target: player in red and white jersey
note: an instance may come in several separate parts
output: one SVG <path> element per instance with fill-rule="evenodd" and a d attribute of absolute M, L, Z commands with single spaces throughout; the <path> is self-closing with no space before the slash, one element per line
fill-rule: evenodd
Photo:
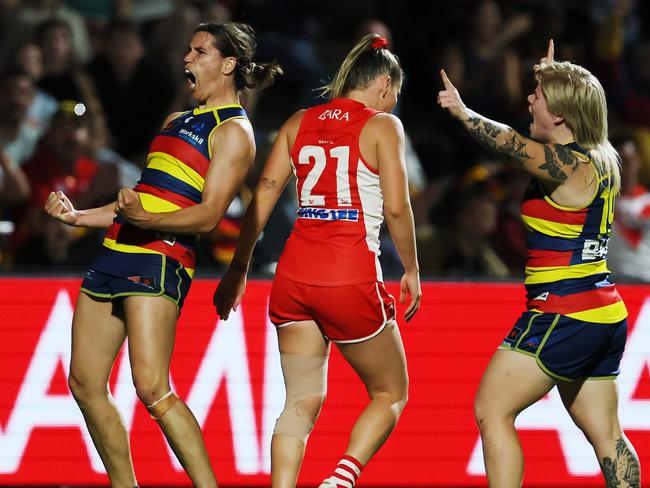
<path fill-rule="evenodd" d="M 253 199 L 247 211 L 233 261 L 214 295 L 218 313 L 224 320 L 241 301 L 253 247 L 274 206 L 293 173 L 296 177 L 299 206 L 295 226 L 279 261 L 271 293 L 269 315 L 276 326 L 286 390 L 285 407 L 275 426 L 272 442 L 272 487 L 295 487 L 307 440 L 325 398 L 329 346 L 334 342 L 365 384 L 371 400 L 353 427 L 345 454 L 321 487 L 352 487 L 363 468 L 391 433 L 407 401 L 408 379 L 404 350 L 395 320 L 394 300 L 384 288 L 379 260 L 379 229 L 385 217 L 405 270 L 401 283 L 401 303 L 411 296 L 405 315 L 407 321 L 418 311 L 421 296 L 412 213 L 408 194 L 403 129 L 398 118 L 390 114 L 399 96 L 403 74 L 397 57 L 388 50 L 386 40 L 374 34 L 365 37 L 350 51 L 330 85 L 323 89 L 330 102 L 295 113 L 280 129 Z"/>

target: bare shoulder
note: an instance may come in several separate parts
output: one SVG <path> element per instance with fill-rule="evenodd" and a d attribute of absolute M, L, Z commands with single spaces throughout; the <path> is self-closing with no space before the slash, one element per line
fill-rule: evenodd
<path fill-rule="evenodd" d="M 212 150 L 212 158 L 234 160 L 242 160 L 251 161 L 255 158 L 256 148 L 253 130 L 252 126 L 249 120 L 245 118 L 228 120 L 211 132 L 210 137 L 210 143 Z"/>
<path fill-rule="evenodd" d="M 371 117 L 365 125 L 362 131 L 362 138 L 370 137 L 379 141 L 393 141 L 405 138 L 404 137 L 404 130 L 401 120 L 393 114 L 381 112 Z"/>
<path fill-rule="evenodd" d="M 404 131 L 402 122 L 398 117 L 392 114 L 381 112 L 371 117 L 366 124 L 366 127 L 371 131 L 383 134 L 396 133 L 400 134 Z"/>
<path fill-rule="evenodd" d="M 254 144 L 254 134 L 252 126 L 249 120 L 245 118 L 237 118 L 235 119 L 230 119 L 218 127 L 213 133 L 213 141 L 219 141 L 222 143 L 226 141 L 239 144 L 247 142 Z"/>

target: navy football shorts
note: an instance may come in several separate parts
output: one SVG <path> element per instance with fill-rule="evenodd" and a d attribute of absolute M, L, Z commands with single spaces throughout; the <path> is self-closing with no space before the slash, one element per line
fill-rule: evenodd
<path fill-rule="evenodd" d="M 612 324 L 595 323 L 582 321 L 558 314 L 527 311 L 523 313 L 501 345 L 500 349 L 516 351 L 534 357 L 542 370 L 555 379 L 570 381 L 582 378 L 599 379 L 613 379 L 620 373 L 619 368 L 627 337 L 627 320 Z"/>
<path fill-rule="evenodd" d="M 81 285 L 81 291 L 93 297 L 103 298 L 111 300 L 121 297 L 132 296 L 163 296 L 175 303 L 180 313 L 191 284 L 191 278 L 183 266 L 176 261 L 164 255 L 156 254 L 125 253 L 116 251 L 103 247 L 101 252 L 90 266 Z"/>

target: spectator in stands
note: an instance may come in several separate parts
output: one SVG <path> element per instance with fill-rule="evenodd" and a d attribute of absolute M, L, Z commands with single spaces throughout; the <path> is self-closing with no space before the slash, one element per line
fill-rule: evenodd
<path fill-rule="evenodd" d="M 33 119 L 29 117 L 29 110 L 32 105 L 35 94 L 35 87 L 30 75 L 25 70 L 15 69 L 0 76 L 0 129 L 0 148 L 14 166 L 20 166 L 33 152 L 41 131 L 38 123 Z"/>
<path fill-rule="evenodd" d="M 445 276 L 460 278 L 482 277 L 487 278 L 503 278 L 509 276 L 509 270 L 494 250 L 491 242 L 494 237 L 497 221 L 497 204 L 493 196 L 480 186 L 476 188 L 470 188 L 459 196 L 456 205 L 457 209 L 452 220 L 451 228 L 444 229 L 434 234 L 432 239 L 427 245 L 423 245 L 422 254 L 427 254 L 428 266 L 438 274 Z"/>
<path fill-rule="evenodd" d="M 71 36 L 71 43 L 75 58 L 79 63 L 86 63 L 92 56 L 91 44 L 86 23 L 81 15 L 64 0 L 11 0 L 0 2 L 0 65 L 5 64 L 17 47 L 31 40 L 41 24 L 51 19 L 57 19 L 64 22 L 70 28 Z"/>
<path fill-rule="evenodd" d="M 10 245 L 16 264 L 33 265 L 56 264 L 87 264 L 93 252 L 82 252 L 86 247 L 95 248 L 101 236 L 98 232 L 80 232 L 58 221 L 47 218 L 42 209 L 52 189 L 63 191 L 81 205 L 92 207 L 111 201 L 119 187 L 113 171 L 107 166 L 101 166 L 92 156 L 92 145 L 90 121 L 83 105 L 73 101 L 65 101 L 60 104 L 48 131 L 44 134 L 34 155 L 24 164 L 23 168 L 29 182 L 31 197 L 29 202 L 19 215 L 15 232 L 11 239 Z M 70 252 L 74 243 L 78 252 Z"/>
<path fill-rule="evenodd" d="M 78 100 L 84 103 L 88 109 L 91 115 L 102 111 L 96 96 L 96 91 L 92 81 L 83 67 L 76 58 L 72 42 L 72 29 L 66 21 L 58 18 L 50 18 L 39 25 L 35 35 L 36 41 L 42 52 L 44 70 L 42 78 L 38 82 L 39 86 L 58 101 L 67 100 Z"/>
<path fill-rule="evenodd" d="M 467 35 L 445 44 L 443 54 L 449 74 L 458 84 L 470 106 L 476 107 L 478 111 L 496 117 L 511 117 L 512 113 L 520 106 L 523 94 L 520 76 L 521 70 L 519 57 L 514 53 L 513 44 L 528 32 L 532 25 L 532 19 L 525 12 L 507 17 L 503 16 L 498 2 L 491 0 L 481 0 L 471 15 L 471 28 L 466 31 Z M 484 93 L 491 93 L 488 98 Z"/>
<path fill-rule="evenodd" d="M 36 43 L 30 41 L 20 46 L 16 51 L 11 64 L 12 69 L 23 70 L 31 76 L 35 87 L 33 100 L 28 110 L 27 116 L 34 125 L 38 129 L 39 135 L 47 128 L 50 119 L 57 109 L 57 103 L 54 98 L 39 87 L 38 85 L 44 73 L 43 57 L 40 49 Z"/>
<path fill-rule="evenodd" d="M 608 254 L 608 263 L 612 272 L 618 276 L 623 276 L 650 283 L 650 192 L 647 187 L 641 184 L 639 180 L 639 172 L 641 168 L 641 159 L 633 137 L 626 135 L 612 139 L 613 143 L 621 158 L 622 173 L 621 182 L 621 193 L 617 201 L 616 210 Z"/>
<path fill-rule="evenodd" d="M 640 39 L 632 45 L 626 41 L 625 25 L 634 14 L 635 1 L 631 0 L 616 0 L 608 15 L 598 29 L 597 44 L 596 50 L 599 74 L 611 100 L 612 110 L 620 123 L 630 127 L 633 131 L 643 164 L 639 169 L 639 176 L 645 183 L 650 183 L 650 43 L 646 40 Z"/>
<path fill-rule="evenodd" d="M 108 39 L 106 53 L 98 57 L 91 65 L 89 70 L 97 90 L 98 96 L 104 109 L 114 149 L 126 158 L 144 166 L 149 142 L 159 129 L 166 115 L 170 111 L 177 87 L 167 66 L 147 55 L 137 25 L 128 21 L 114 21 L 107 30 Z"/>
<path fill-rule="evenodd" d="M 525 191 L 530 182 L 530 176 L 514 168 L 511 164 L 507 163 L 500 167 L 498 174 L 494 176 L 499 181 L 498 210 L 497 223 L 493 241 L 494 249 L 509 269 L 510 275 L 521 276 L 524 270 L 527 253 L 526 242 L 527 232 L 522 222 L 521 213 L 521 201 Z"/>

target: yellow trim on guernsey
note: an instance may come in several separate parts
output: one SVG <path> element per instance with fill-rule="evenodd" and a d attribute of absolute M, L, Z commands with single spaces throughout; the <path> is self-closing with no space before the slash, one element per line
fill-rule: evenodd
<path fill-rule="evenodd" d="M 209 160 L 210 158 L 210 162 L 212 162 L 213 156 L 213 138 L 217 130 L 221 124 L 219 123 L 217 115 L 215 111 L 215 117 L 217 120 L 217 125 L 214 126 L 208 135 L 208 145 L 207 145 Z"/>
<path fill-rule="evenodd" d="M 120 252 L 136 254 L 155 254 L 165 256 L 163 253 L 150 249 L 133 245 L 118 243 L 113 239 L 110 239 L 106 237 L 103 242 L 104 246 L 110 249 Z M 185 270 L 191 278 L 193 277 L 195 270 L 190 268 L 184 268 Z"/>
<path fill-rule="evenodd" d="M 571 279 L 580 278 L 602 273 L 609 273 L 605 260 L 592 263 L 587 263 L 568 266 L 546 267 L 525 267 L 525 284 L 528 285 L 554 282 L 566 279 Z"/>
<path fill-rule="evenodd" d="M 171 156 L 165 153 L 159 152 L 153 152 L 148 155 L 148 168 L 159 170 L 165 172 L 178 179 L 186 183 L 201 192 L 203 191 L 204 183 L 204 179 L 200 174 L 178 159 Z"/>
<path fill-rule="evenodd" d="M 548 236 L 568 238 L 575 238 L 580 236 L 584 225 L 559 223 L 533 217 L 522 215 L 525 226 L 531 230 L 536 231 Z"/>
<path fill-rule="evenodd" d="M 589 207 L 595 201 L 599 194 L 600 190 L 600 184 L 603 178 L 600 178 L 592 196 L 590 198 L 587 203 L 575 207 L 571 206 L 565 206 L 553 201 L 546 191 L 542 184 L 544 195 L 544 200 L 550 205 L 560 210 L 571 212 L 581 211 Z"/>
<path fill-rule="evenodd" d="M 192 110 L 193 115 L 198 115 L 204 113 L 206 113 L 212 111 L 216 113 L 216 111 L 221 109 L 228 108 L 242 108 L 241 104 L 227 104 L 225 105 L 221 105 L 212 107 L 202 108 L 196 108 Z"/>

